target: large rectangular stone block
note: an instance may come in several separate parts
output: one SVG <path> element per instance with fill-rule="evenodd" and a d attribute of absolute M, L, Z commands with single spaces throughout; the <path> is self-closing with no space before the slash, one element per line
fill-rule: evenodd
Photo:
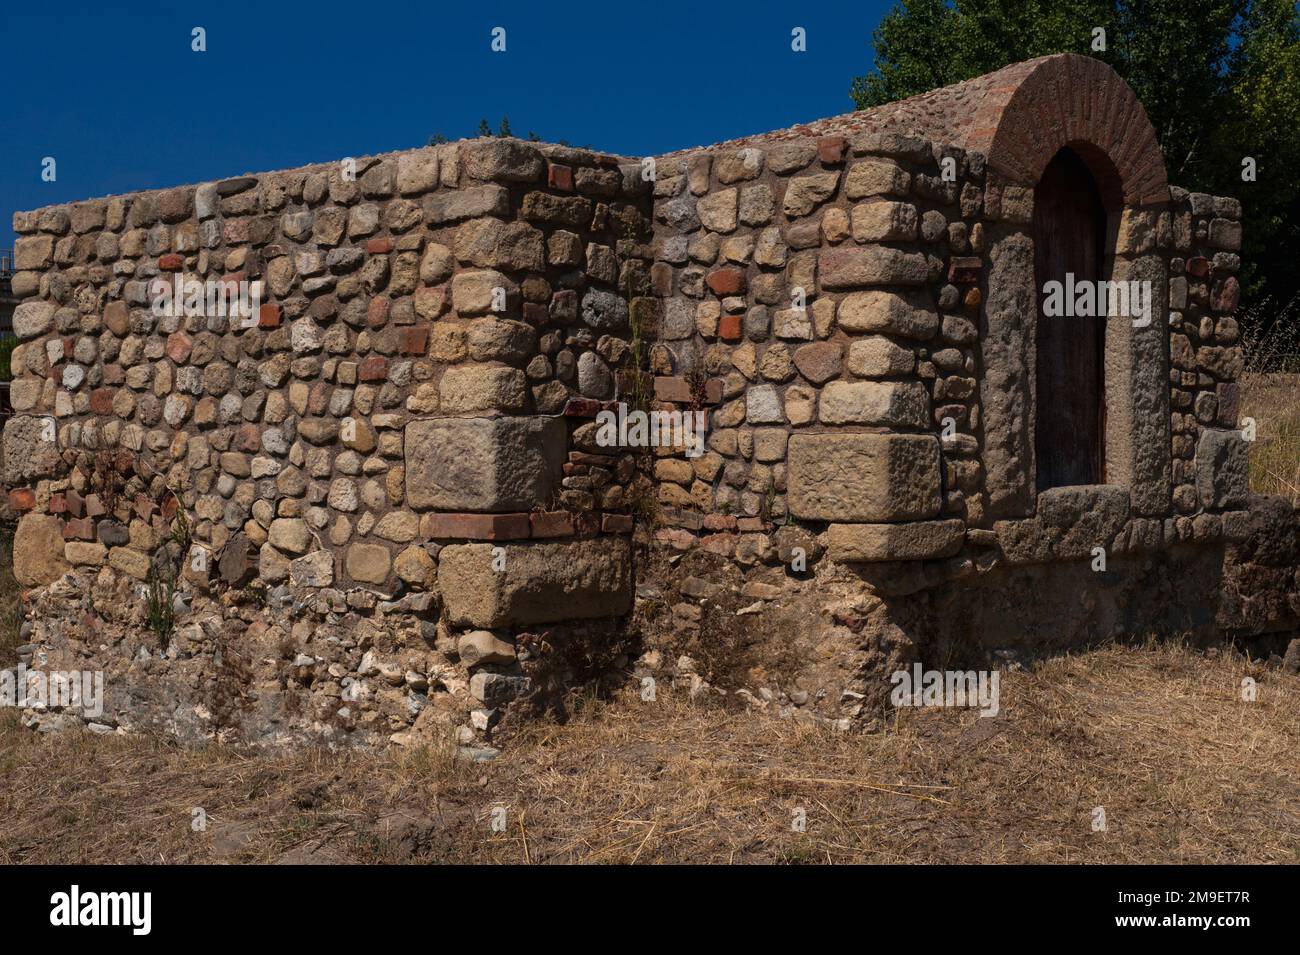
<path fill-rule="evenodd" d="M 823 289 L 835 290 L 880 285 L 919 285 L 928 281 L 929 269 L 924 255 L 881 245 L 835 248 L 821 251 L 819 257 L 819 272 Z"/>
<path fill-rule="evenodd" d="M 923 289 L 901 293 L 893 290 L 875 289 L 846 295 L 838 306 L 838 326 L 847 332 L 866 332 L 883 333 L 924 340 L 931 339 L 940 328 L 940 319 L 929 292 Z"/>
<path fill-rule="evenodd" d="M 1248 467 L 1248 445 L 1239 432 L 1205 429 L 1201 434 L 1196 450 L 1196 483 L 1201 505 L 1207 509 L 1218 510 L 1242 508 L 1246 506 L 1249 490 Z"/>
<path fill-rule="evenodd" d="M 940 508 L 940 461 L 938 440 L 934 435 L 860 434 L 798 434 L 789 441 L 788 497 L 791 514 L 800 519 L 857 522 L 889 522 L 927 519 L 937 515 Z"/>
<path fill-rule="evenodd" d="M 527 511 L 545 505 L 558 480 L 566 454 L 567 430 L 563 419 L 536 417 L 484 418 L 432 419 L 412 422 L 405 428 L 405 461 L 407 500 L 411 508 L 488 512 Z"/>
<path fill-rule="evenodd" d="M 54 516 L 31 513 L 22 516 L 15 533 L 13 548 L 13 573 L 19 584 L 25 587 L 44 586 L 56 580 L 71 568 L 65 557 L 65 543 L 61 531 L 59 519 Z"/>
<path fill-rule="evenodd" d="M 1149 255 L 1130 260 L 1116 259 L 1111 280 L 1150 282 L 1151 298 L 1150 323 L 1143 325 L 1127 318 L 1116 318 L 1106 321 L 1103 367 L 1105 379 L 1106 426 L 1105 447 L 1107 482 L 1130 488 L 1134 513 L 1142 515 L 1164 515 L 1170 513 L 1172 481 L 1170 418 L 1168 304 L 1168 268 L 1163 256 Z"/>
<path fill-rule="evenodd" d="M 602 537 L 582 541 L 537 543 L 452 545 L 444 548 L 439 555 L 439 584 L 452 625 L 494 628 L 623 615 L 631 608 L 631 558 L 628 538 Z"/>
<path fill-rule="evenodd" d="M 960 550 L 964 541 L 965 529 L 964 522 L 958 519 L 882 524 L 831 524 L 828 529 L 828 553 L 833 560 L 844 562 L 862 561 L 867 562 L 931 559 L 953 556 Z"/>
<path fill-rule="evenodd" d="M 498 185 L 481 186 L 454 190 L 444 190 L 431 194 L 424 199 L 424 206 L 427 217 L 431 225 L 442 225 L 482 216 L 504 216 L 510 213 L 509 194 L 505 188 Z"/>
<path fill-rule="evenodd" d="M 42 477 L 50 476 L 56 473 L 59 465 L 59 456 L 56 438 L 56 425 L 54 417 L 26 415 L 15 415 L 5 423 L 3 433 L 3 477 L 8 484 L 17 485 Z"/>
<path fill-rule="evenodd" d="M 1034 243 L 1027 234 L 998 227 L 990 232 L 993 240 L 981 349 L 985 369 L 979 379 L 980 403 L 984 412 L 984 462 L 990 514 L 995 517 L 1022 517 L 1031 512 L 1034 477 L 1033 399 L 1035 384 L 1035 329 L 1024 317 L 1035 314 Z"/>
<path fill-rule="evenodd" d="M 930 406 L 928 393 L 920 382 L 837 381 L 826 384 L 821 394 L 819 408 L 820 421 L 826 424 L 839 424 L 854 423 L 923 429 L 929 424 Z"/>
<path fill-rule="evenodd" d="M 1091 557 L 1095 547 L 1111 548 L 1128 523 L 1132 512 L 1129 488 L 1112 485 L 1078 485 L 1046 489 L 1038 494 L 1036 516 L 1022 520 L 998 520 L 993 526 L 1004 561 L 1012 565 L 1039 563 L 1055 560 L 1073 560 Z"/>

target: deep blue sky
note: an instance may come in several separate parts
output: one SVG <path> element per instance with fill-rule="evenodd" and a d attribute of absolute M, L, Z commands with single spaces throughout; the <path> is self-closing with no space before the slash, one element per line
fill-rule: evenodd
<path fill-rule="evenodd" d="M 870 36 L 890 3 L 885 0 L 824 4 L 689 2 L 626 0 L 492 3 L 390 2 L 140 2 L 127 4 L 0 0 L 0 67 L 4 80 L 0 110 L 0 246 L 12 248 L 11 213 L 66 201 L 182 184 L 422 145 L 436 131 L 453 139 L 474 133 L 481 117 L 509 116 L 513 132 L 634 155 L 708 143 L 849 111 L 849 81 L 870 66 Z M 807 29 L 808 52 L 792 53 L 789 36 L 796 25 Z M 57 160 L 57 182 L 41 182 L 41 159 L 49 155 Z M 507 52 L 490 52 L 490 30 L 507 29 Z M 191 52 L 191 28 L 207 30 L 207 53 Z"/>

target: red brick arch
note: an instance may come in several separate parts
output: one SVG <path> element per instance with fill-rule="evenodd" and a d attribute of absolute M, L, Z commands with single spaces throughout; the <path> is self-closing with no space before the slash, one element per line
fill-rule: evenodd
<path fill-rule="evenodd" d="M 1097 181 L 1106 205 L 1111 208 L 1166 203 L 1169 195 L 1163 156 L 1151 123 L 1132 89 L 1112 68 L 1097 59 L 1075 54 L 1059 54 L 1017 64 L 970 82 L 987 84 L 960 145 L 985 154 L 991 167 L 1002 179 L 1028 186 L 1035 186 L 1051 158 L 1063 147 L 1069 146 L 1085 160 Z"/>

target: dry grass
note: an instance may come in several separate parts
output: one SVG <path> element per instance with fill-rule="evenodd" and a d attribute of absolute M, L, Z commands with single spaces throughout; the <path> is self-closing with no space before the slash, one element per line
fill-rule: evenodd
<path fill-rule="evenodd" d="M 12 554 L 15 524 L 7 521 L 0 521 L 0 668 L 15 665 L 17 661 L 16 648 L 21 644 L 20 631 L 23 616 L 20 595 L 21 589 L 14 577 Z"/>
<path fill-rule="evenodd" d="M 583 706 L 568 725 L 536 724 L 491 763 L 471 763 L 427 750 L 375 756 L 305 752 L 276 756 L 220 748 L 187 752 L 156 741 L 74 736 L 39 738 L 8 723 L 0 735 L 0 859 L 7 862 L 266 862 L 297 848 L 294 859 L 443 862 L 1030 862 L 1223 863 L 1300 862 L 1300 680 L 1228 653 L 1208 657 L 1168 645 L 1138 649 L 1114 647 L 1049 661 L 1003 679 L 1001 717 L 983 720 L 970 711 L 908 710 L 889 731 L 869 736 L 836 735 L 762 714 L 737 715 L 672 699 L 662 688 L 657 704 L 634 697 Z M 1237 687 L 1247 673 L 1259 680 L 1259 700 L 1244 704 Z M 506 806 L 506 831 L 491 832 L 492 806 Z M 206 833 L 190 829 L 195 806 L 209 814 Z M 807 832 L 790 831 L 795 809 L 806 810 Z M 1105 808 L 1107 831 L 1092 831 L 1092 810 Z"/>
<path fill-rule="evenodd" d="M 1257 436 L 1250 449 L 1251 491 L 1256 493 L 1285 495 L 1295 503 L 1300 501 L 1300 373 L 1249 373 L 1242 378 L 1242 416 L 1254 418 L 1257 425 Z"/>
<path fill-rule="evenodd" d="M 1259 434 L 1250 451 L 1251 489 L 1254 493 L 1287 495 L 1295 503 L 1300 502 L 1300 297 L 1280 307 L 1267 298 L 1238 314 L 1246 372 L 1242 377 L 1241 416 L 1256 419 Z"/>

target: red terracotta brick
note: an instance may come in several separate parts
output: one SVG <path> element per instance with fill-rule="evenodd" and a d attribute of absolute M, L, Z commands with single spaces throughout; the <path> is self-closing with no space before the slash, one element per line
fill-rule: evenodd
<path fill-rule="evenodd" d="M 183 256 L 177 253 L 170 253 L 162 255 L 159 259 L 158 266 L 160 270 L 173 272 L 180 271 L 183 267 L 184 261 Z"/>
<path fill-rule="evenodd" d="M 743 292 L 746 286 L 745 273 L 741 270 L 736 268 L 724 267 L 711 272 L 706 278 L 706 282 L 715 295 L 734 295 Z"/>
<path fill-rule="evenodd" d="M 546 324 L 550 320 L 550 315 L 548 307 L 544 305 L 536 303 L 524 303 L 522 309 L 522 315 L 525 322 L 535 327 L 539 327 Z"/>
<path fill-rule="evenodd" d="M 721 556 L 730 557 L 733 553 L 737 539 L 734 534 L 724 533 L 717 533 L 700 538 L 699 543 L 703 549 Z"/>
<path fill-rule="evenodd" d="M 260 305 L 259 314 L 258 327 L 265 329 L 273 329 L 280 327 L 282 314 L 280 305 L 271 303 Z"/>
<path fill-rule="evenodd" d="M 822 163 L 832 165 L 842 162 L 847 148 L 847 139 L 842 136 L 833 136 L 820 139 L 817 144 L 818 154 Z"/>
<path fill-rule="evenodd" d="M 681 376 L 659 376 L 654 378 L 654 396 L 657 400 L 669 402 L 688 402 L 692 399 L 690 387 L 686 379 Z"/>
<path fill-rule="evenodd" d="M 401 332 L 401 350 L 403 354 L 414 355 L 422 355 L 426 353 L 428 348 L 429 334 L 429 326 L 414 326 L 403 328 Z"/>
<path fill-rule="evenodd" d="M 66 508 L 65 512 L 76 518 L 82 517 L 84 513 L 84 502 L 80 494 L 73 490 L 68 490 L 65 494 Z"/>
<path fill-rule="evenodd" d="M 62 514 L 67 512 L 68 508 L 66 497 L 62 492 L 52 493 L 49 500 L 48 509 L 50 514 Z"/>
<path fill-rule="evenodd" d="M 631 514 L 605 513 L 601 519 L 601 530 L 605 533 L 630 533 L 633 529 L 633 518 Z"/>
<path fill-rule="evenodd" d="M 63 340 L 63 357 L 66 359 L 73 359 L 75 348 L 75 339 L 71 337 L 65 337 Z"/>
<path fill-rule="evenodd" d="M 976 256 L 967 256 L 965 257 L 954 257 L 950 260 L 948 278 L 949 282 L 960 284 L 970 284 L 979 282 L 982 265 L 982 259 Z"/>
<path fill-rule="evenodd" d="M 386 380 L 388 370 L 388 363 L 386 358 L 382 356 L 372 355 L 363 360 L 360 364 L 358 370 L 358 379 L 365 382 Z"/>
<path fill-rule="evenodd" d="M 568 511 L 554 511 L 552 512 L 536 512 L 529 515 L 531 527 L 532 536 L 536 538 L 547 538 L 572 536 L 574 529 L 573 517 Z"/>
<path fill-rule="evenodd" d="M 720 319 L 719 326 L 719 337 L 726 341 L 739 341 L 742 335 L 742 316 L 738 315 L 725 315 Z"/>
<path fill-rule="evenodd" d="M 65 522 L 62 531 L 62 535 L 65 540 L 94 540 L 94 534 L 93 521 L 88 517 L 69 520 Z"/>
<path fill-rule="evenodd" d="M 526 513 L 494 514 L 452 513 L 431 513 L 425 515 L 421 523 L 421 529 L 424 536 L 435 539 L 510 540 L 528 538 L 531 532 L 530 515 Z"/>
<path fill-rule="evenodd" d="M 24 488 L 10 490 L 8 497 L 10 508 L 15 511 L 29 511 L 35 508 L 35 494 L 33 490 Z"/>
<path fill-rule="evenodd" d="M 734 516 L 719 514 L 710 514 L 704 516 L 702 525 L 704 529 L 711 531 L 727 531 L 736 530 L 737 520 Z"/>
<path fill-rule="evenodd" d="M 390 300 L 384 296 L 377 296 L 370 301 L 368 309 L 368 323 L 373 328 L 381 328 L 387 323 L 390 306 Z"/>
<path fill-rule="evenodd" d="M 571 166 L 551 162 L 548 166 L 548 185 L 552 188 L 564 191 L 573 191 L 573 174 Z"/>
<path fill-rule="evenodd" d="M 366 245 L 366 251 L 370 254 L 386 254 L 392 251 L 394 247 L 393 239 L 387 237 L 368 239 Z"/>
<path fill-rule="evenodd" d="M 1186 263 L 1186 271 L 1191 275 L 1198 277 L 1204 277 L 1208 275 L 1210 271 L 1210 264 L 1207 258 L 1201 256 L 1197 256 L 1188 259 Z"/>

